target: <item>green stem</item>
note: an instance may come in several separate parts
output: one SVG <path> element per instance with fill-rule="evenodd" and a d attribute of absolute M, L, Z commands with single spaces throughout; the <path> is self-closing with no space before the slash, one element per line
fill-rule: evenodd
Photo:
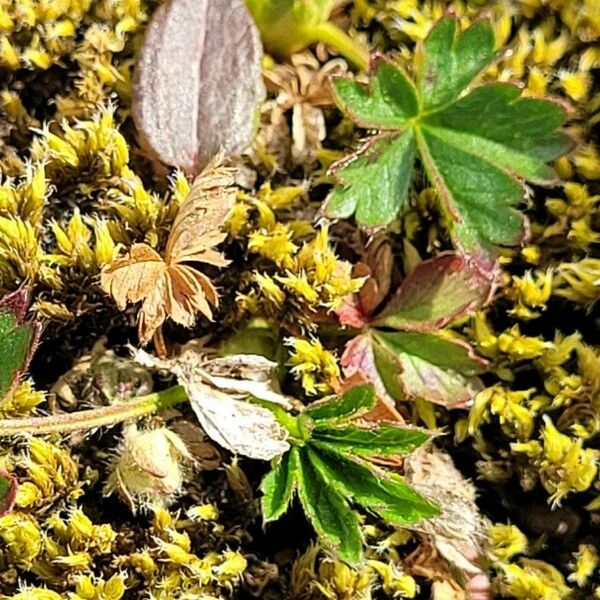
<path fill-rule="evenodd" d="M 99 408 L 50 416 L 0 420 L 0 437 L 28 434 L 29 435 L 39 435 L 55 433 L 67 433 L 98 428 L 104 426 L 111 426 L 121 422 L 139 418 L 186 401 L 188 397 L 183 386 L 178 385 L 166 390 L 135 398 L 126 403 Z"/>
<path fill-rule="evenodd" d="M 322 42 L 334 48 L 357 67 L 361 70 L 367 70 L 369 65 L 370 57 L 368 50 L 362 46 L 355 40 L 338 27 L 329 21 L 325 21 L 312 27 L 309 35 L 313 40 Z"/>

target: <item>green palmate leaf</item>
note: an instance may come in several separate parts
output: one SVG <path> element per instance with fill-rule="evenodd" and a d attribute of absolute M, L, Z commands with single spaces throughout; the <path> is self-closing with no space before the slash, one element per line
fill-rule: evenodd
<path fill-rule="evenodd" d="M 397 292 L 379 316 L 372 321 L 372 326 L 383 326 L 401 330 L 426 332 L 437 330 L 458 318 L 482 306 L 489 300 L 493 285 L 493 273 L 483 270 L 480 266 L 460 255 L 446 253 L 421 263 L 405 278 Z"/>
<path fill-rule="evenodd" d="M 372 385 L 361 385 L 352 388 L 341 396 L 335 398 L 314 403 L 304 411 L 315 423 L 315 427 L 319 427 L 319 421 L 323 421 L 326 427 L 332 422 L 354 418 L 370 410 L 375 406 L 376 400 L 374 391 Z"/>
<path fill-rule="evenodd" d="M 294 491 L 296 483 L 296 473 L 299 467 L 298 447 L 292 447 L 289 451 L 277 460 L 276 465 L 262 480 L 261 487 L 263 494 L 261 501 L 261 505 L 264 522 L 276 520 L 282 516 L 286 511 Z"/>
<path fill-rule="evenodd" d="M 332 171 L 340 183 L 327 200 L 326 211 L 332 217 L 348 217 L 354 212 L 359 223 L 368 227 L 387 225 L 405 204 L 416 155 L 420 157 L 429 178 L 436 189 L 456 243 L 465 251 L 485 250 L 493 254 L 495 246 L 515 244 L 524 237 L 524 218 L 515 207 L 525 197 L 521 178 L 547 185 L 554 182 L 554 174 L 546 163 L 564 153 L 571 146 L 568 137 L 557 130 L 565 120 L 565 110 L 551 101 L 519 97 L 521 92 L 514 86 L 502 83 L 484 86 L 462 95 L 473 80 L 494 58 L 494 34 L 489 21 L 481 20 L 458 36 L 455 18 L 444 18 L 434 29 L 418 51 L 415 65 L 416 83 L 412 83 L 399 67 L 384 63 L 379 64 L 368 88 L 347 79 L 335 79 L 334 87 L 338 103 L 358 124 L 387 132 L 367 142 L 357 154 L 334 165 Z"/>
<path fill-rule="evenodd" d="M 320 475 L 342 494 L 352 499 L 366 508 L 375 512 L 388 522 L 400 525 L 415 523 L 425 518 L 435 517 L 440 513 L 438 507 L 408 486 L 401 477 L 377 468 L 365 462 L 358 462 L 332 449 L 329 445 L 315 441 L 314 446 L 307 449 L 308 457 Z"/>
<path fill-rule="evenodd" d="M 408 486 L 402 478 L 370 463 L 365 458 L 406 453 L 423 444 L 429 437 L 426 432 L 415 428 L 403 428 L 388 424 L 351 421 L 373 406 L 375 395 L 372 385 L 361 385 L 350 390 L 341 397 L 325 401 L 307 409 L 291 419 L 297 423 L 289 423 L 292 447 L 285 455 L 273 462 L 273 470 L 264 477 L 261 487 L 263 492 L 262 509 L 265 522 L 278 519 L 286 510 L 295 491 L 298 495 L 303 510 L 323 543 L 337 551 L 341 558 L 350 563 L 357 563 L 362 557 L 362 539 L 357 515 L 349 503 L 353 501 L 375 512 L 391 523 L 406 524 L 439 514 L 437 507 Z M 294 431 L 303 429 L 303 435 L 293 435 Z M 301 423 L 309 420 L 310 428 Z"/>
<path fill-rule="evenodd" d="M 321 427 L 317 424 L 313 433 L 313 440 L 321 442 L 340 451 L 347 451 L 358 456 L 387 456 L 408 453 L 421 445 L 429 439 L 429 435 L 422 430 L 405 428 L 389 424 L 382 424 L 372 428 L 361 428 L 350 426 L 336 428 L 332 427 Z"/>
<path fill-rule="evenodd" d="M 343 495 L 333 486 L 331 481 L 314 465 L 306 447 L 299 450 L 300 468 L 297 473 L 298 493 L 304 512 L 319 536 L 327 545 L 336 549 L 342 559 L 353 564 L 359 562 L 362 557 L 362 539 L 359 527 L 357 514 L 351 509 Z"/>
<path fill-rule="evenodd" d="M 371 336 L 375 366 L 389 393 L 397 399 L 421 398 L 431 402 L 448 406 L 461 405 L 468 401 L 483 387 L 476 375 L 484 370 L 486 362 L 474 355 L 472 348 L 465 343 L 430 333 L 398 332 L 389 333 L 380 331 L 373 331 Z"/>
<path fill-rule="evenodd" d="M 0 398 L 8 392 L 26 367 L 36 332 L 35 326 L 30 323 L 21 323 L 16 315 L 0 306 Z"/>

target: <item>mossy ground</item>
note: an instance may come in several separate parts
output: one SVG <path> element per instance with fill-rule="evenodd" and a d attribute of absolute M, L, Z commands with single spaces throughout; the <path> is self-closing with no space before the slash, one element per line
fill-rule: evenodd
<path fill-rule="evenodd" d="M 600 572 L 597 568 L 600 500 L 600 334 L 596 303 L 600 294 L 600 155 L 598 149 L 600 41 L 600 7 L 596 0 L 413 1 L 357 0 L 343 3 L 333 19 L 375 51 L 390 52 L 409 66 L 415 44 L 447 10 L 456 13 L 464 26 L 481 14 L 491 17 L 501 54 L 483 80 L 516 81 L 528 96 L 556 95 L 571 107 L 568 128 L 576 147 L 554 165 L 563 184 L 553 189 L 533 188 L 523 209 L 530 220 L 530 238 L 523 247 L 502 251 L 502 283 L 491 306 L 453 327 L 491 362 L 473 406 L 457 410 L 408 403 L 398 408 L 407 421 L 444 428 L 448 435 L 435 441 L 477 485 L 479 510 L 491 522 L 491 550 L 479 558 L 491 579 L 493 596 L 533 600 L 600 597 Z M 131 380 L 127 344 L 136 344 L 136 307 L 121 313 L 99 287 L 99 270 L 138 241 L 162 251 L 179 203 L 190 188 L 184 175 L 154 166 L 139 148 L 130 114 L 132 70 L 145 25 L 159 3 L 141 0 L 0 0 L 0 289 L 4 294 L 24 285 L 31 290 L 32 312 L 45 326 L 30 370 L 31 380 L 22 382 L 0 405 L 0 417 L 20 417 L 34 412 L 73 411 L 106 404 L 115 393 L 135 395 L 139 379 Z M 310 543 L 314 536 L 297 508 L 280 522 L 263 530 L 256 497 L 266 464 L 232 458 L 204 441 L 196 468 L 187 467 L 181 492 L 167 508 L 149 508 L 134 515 L 118 497 L 101 493 L 122 433 L 116 428 L 83 435 L 3 442 L 0 465 L 22 482 L 14 512 L 0 518 L 0 597 L 25 599 L 84 598 L 333 598 L 408 597 L 465 598 L 464 579 L 426 536 L 385 526 L 369 516 L 363 524 L 370 562 L 356 572 Z M 326 167 L 354 148 L 365 134 L 340 115 L 326 90 L 327 76 L 352 69 L 320 45 L 283 61 L 264 60 L 268 97 L 262 107 L 257 139 L 241 161 L 240 196 L 229 223 L 225 254 L 234 259 L 230 269 L 210 273 L 223 296 L 214 324 L 201 319 L 192 331 L 167 324 L 164 334 L 170 345 L 210 334 L 212 343 L 237 349 L 278 348 L 284 390 L 308 402 L 332 390 L 345 337 L 332 335 L 325 316 L 355 285 L 350 265 L 367 259 L 367 236 L 348 222 L 316 227 L 315 217 L 330 185 Z M 394 285 L 415 260 L 452 248 L 432 190 L 420 176 L 408 209 L 378 240 L 391 244 Z M 69 381 L 70 397 L 52 386 L 103 338 L 110 353 Z M 195 423 L 189 408 L 145 420 L 142 427 Z M 311 261 L 317 256 L 336 271 L 323 275 Z M 170 383 L 153 374 L 151 384 L 158 390 Z"/>

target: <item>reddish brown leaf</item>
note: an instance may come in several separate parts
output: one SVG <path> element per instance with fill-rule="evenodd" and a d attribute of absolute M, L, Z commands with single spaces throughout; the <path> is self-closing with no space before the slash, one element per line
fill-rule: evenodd
<path fill-rule="evenodd" d="M 454 320 L 479 308 L 491 300 L 495 284 L 493 270 L 485 270 L 473 260 L 461 255 L 445 253 L 421 263 L 407 276 L 394 296 L 380 315 L 373 320 L 373 325 L 384 326 L 406 331 L 417 331 L 426 332 L 438 330 Z"/>

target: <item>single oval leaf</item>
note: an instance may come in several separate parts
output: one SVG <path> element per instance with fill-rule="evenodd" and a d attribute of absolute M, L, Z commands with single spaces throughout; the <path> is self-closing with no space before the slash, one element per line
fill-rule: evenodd
<path fill-rule="evenodd" d="M 136 66 L 133 91 L 133 116 L 143 144 L 164 163 L 179 167 L 189 173 L 196 173 L 214 156 L 220 152 L 230 155 L 240 152 L 250 143 L 254 131 L 257 108 L 264 95 L 261 71 L 262 46 L 258 31 L 242 0 L 219 2 L 207 0 L 172 0 L 159 8 L 148 27 Z"/>

